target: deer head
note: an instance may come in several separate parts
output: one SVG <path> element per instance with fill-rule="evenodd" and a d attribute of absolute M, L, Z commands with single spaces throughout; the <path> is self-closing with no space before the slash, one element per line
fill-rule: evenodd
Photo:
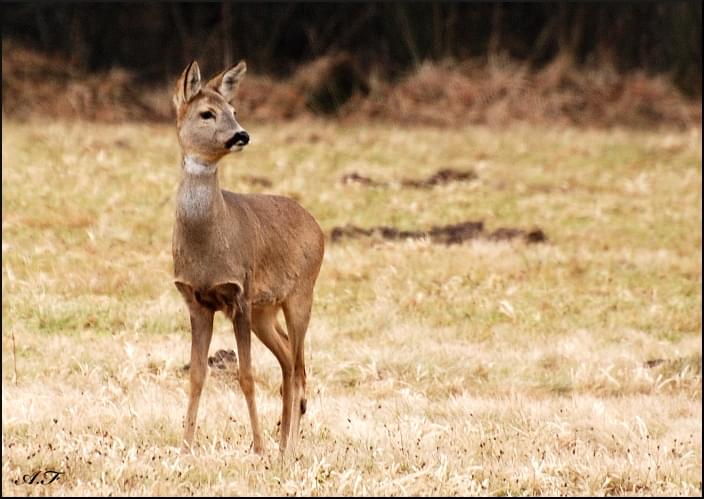
<path fill-rule="evenodd" d="M 242 150 L 249 142 L 249 135 L 236 120 L 236 113 L 233 103 L 237 89 L 247 70 L 244 60 L 214 77 L 207 84 L 202 85 L 200 72 L 197 62 L 193 61 L 185 69 L 175 85 L 173 100 L 177 114 L 177 123 L 178 139 L 184 155 L 206 164 L 213 164 L 228 153 Z"/>

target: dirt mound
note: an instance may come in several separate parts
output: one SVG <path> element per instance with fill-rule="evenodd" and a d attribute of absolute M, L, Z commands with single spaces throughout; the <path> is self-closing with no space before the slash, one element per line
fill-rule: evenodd
<path fill-rule="evenodd" d="M 425 179 L 415 179 L 405 178 L 401 180 L 401 185 L 405 187 L 420 188 L 430 188 L 437 185 L 443 185 L 455 182 L 462 182 L 474 180 L 478 177 L 473 170 L 462 171 L 450 168 L 445 168 L 437 171 Z M 351 172 L 342 176 L 339 180 L 344 184 L 357 183 L 363 185 L 375 187 L 382 186 L 388 186 L 389 182 L 381 182 L 355 172 Z"/>
<path fill-rule="evenodd" d="M 491 240 L 510 240 L 516 238 L 521 238 L 528 243 L 545 242 L 547 238 L 544 232 L 538 228 L 529 231 L 518 228 L 500 228 L 492 232 L 486 232 L 483 221 L 467 221 L 461 223 L 442 226 L 433 226 L 429 231 L 419 231 L 403 230 L 390 226 L 379 226 L 366 229 L 352 225 L 334 227 L 329 235 L 332 242 L 339 242 L 342 238 L 379 237 L 386 240 L 395 240 L 429 238 L 433 243 L 449 245 L 460 244 L 473 239 L 480 238 Z"/>
<path fill-rule="evenodd" d="M 686 370 L 690 370 L 694 374 L 701 374 L 702 361 L 701 354 L 693 354 L 688 356 L 678 357 L 670 359 L 658 358 L 652 359 L 644 362 L 642 366 L 649 368 L 658 368 L 661 374 L 666 375 L 669 377 L 679 374 Z"/>
<path fill-rule="evenodd" d="M 455 182 L 461 182 L 474 180 L 478 177 L 475 172 L 470 170 L 466 171 L 460 171 L 450 168 L 446 168 L 437 171 L 437 172 L 427 178 L 422 180 L 408 179 L 402 179 L 402 185 L 410 187 L 421 188 L 429 188 L 438 185 L 443 185 Z"/>
<path fill-rule="evenodd" d="M 266 177 L 262 176 L 252 175 L 243 175 L 241 179 L 253 186 L 258 186 L 267 188 L 272 187 L 273 184 L 271 180 Z"/>
<path fill-rule="evenodd" d="M 357 183 L 362 185 L 373 186 L 382 186 L 387 185 L 387 183 L 376 181 L 369 177 L 360 174 L 356 172 L 351 172 L 340 177 L 340 182 L 344 184 L 348 184 Z"/>
<path fill-rule="evenodd" d="M 237 372 L 238 370 L 238 360 L 237 355 L 234 350 L 218 350 L 214 355 L 208 357 L 208 364 L 212 369 L 227 370 Z M 187 372 L 190 368 L 190 363 L 188 363 L 181 368 Z"/>

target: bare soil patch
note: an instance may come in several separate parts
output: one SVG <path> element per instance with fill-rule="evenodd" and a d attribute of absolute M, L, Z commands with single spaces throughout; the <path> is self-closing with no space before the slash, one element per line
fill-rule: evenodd
<path fill-rule="evenodd" d="M 350 172 L 352 173 L 344 174 L 340 179 L 341 183 L 346 184 L 350 184 L 355 183 L 368 186 L 383 186 L 388 184 L 378 181 L 366 176 L 360 174 L 356 172 Z"/>
<path fill-rule="evenodd" d="M 420 188 L 430 188 L 439 185 L 444 185 L 455 182 L 464 182 L 473 180 L 477 178 L 476 172 L 470 170 L 462 171 L 450 168 L 444 168 L 437 171 L 428 177 L 423 179 L 403 178 L 400 183 L 403 187 Z M 387 186 L 391 183 L 376 180 L 356 172 L 352 172 L 344 175 L 339 180 L 344 184 L 356 183 L 372 187 L 380 187 Z"/>
<path fill-rule="evenodd" d="M 272 187 L 273 183 L 269 178 L 263 176 L 253 175 L 245 175 L 241 177 L 244 181 L 253 186 L 259 186 L 267 188 Z"/>
<path fill-rule="evenodd" d="M 401 230 L 392 226 L 378 226 L 370 228 L 364 228 L 350 224 L 333 228 L 330 234 L 331 242 L 338 242 L 345 238 L 378 237 L 387 240 L 396 240 L 430 238 L 433 243 L 446 245 L 459 244 L 478 238 L 498 241 L 503 240 L 522 239 L 527 243 L 537 243 L 547 241 L 547 237 L 541 228 L 536 228 L 529 230 L 517 228 L 507 228 L 503 227 L 490 232 L 485 229 L 483 221 L 467 221 L 462 223 L 439 226 L 434 226 L 429 230 L 425 231 L 419 230 Z"/>
<path fill-rule="evenodd" d="M 216 351 L 214 355 L 208 357 L 208 366 L 214 369 L 225 370 L 232 371 L 236 373 L 238 372 L 238 360 L 237 355 L 234 350 L 227 350 L 221 349 Z M 188 371 L 190 368 L 190 363 L 186 363 L 183 368 L 183 371 Z"/>

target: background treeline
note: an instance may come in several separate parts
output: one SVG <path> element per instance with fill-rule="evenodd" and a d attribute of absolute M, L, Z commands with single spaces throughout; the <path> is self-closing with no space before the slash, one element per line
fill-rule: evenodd
<path fill-rule="evenodd" d="M 698 1 L 683 1 L 626 3 L 447 3 L 443 2 L 387 3 L 4 3 L 2 22 L 3 40 L 11 38 L 36 49 L 57 54 L 86 71 L 100 71 L 119 66 L 134 71 L 142 81 L 159 81 L 180 71 L 193 57 L 212 70 L 245 56 L 254 71 L 280 77 L 289 76 L 300 64 L 334 52 L 347 51 L 363 67 L 373 67 L 392 80 L 426 60 L 476 60 L 500 54 L 540 68 L 561 55 L 577 66 L 613 65 L 617 70 L 626 72 L 635 69 L 667 74 L 687 95 L 701 96 L 702 53 L 702 3 Z"/>

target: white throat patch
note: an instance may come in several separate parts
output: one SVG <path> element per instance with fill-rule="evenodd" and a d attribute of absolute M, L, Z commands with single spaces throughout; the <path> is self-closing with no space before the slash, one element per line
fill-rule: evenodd
<path fill-rule="evenodd" d="M 193 175 L 203 175 L 212 174 L 216 172 L 217 166 L 214 164 L 201 163 L 194 158 L 187 156 L 184 159 L 183 167 L 186 173 Z"/>
<path fill-rule="evenodd" d="M 210 212 L 213 200 L 212 192 L 212 188 L 206 185 L 195 185 L 186 190 L 182 191 L 178 200 L 179 210 L 187 219 L 199 220 L 207 217 Z"/>
<path fill-rule="evenodd" d="M 199 177 L 197 180 L 193 179 L 180 189 L 177 201 L 178 205 L 178 210 L 185 218 L 195 220 L 200 220 L 207 217 L 210 213 L 214 200 L 215 191 L 217 184 L 215 176 L 217 172 L 217 168 L 215 164 L 207 164 L 201 163 L 190 157 L 185 157 L 183 163 L 183 169 L 187 176 Z"/>

